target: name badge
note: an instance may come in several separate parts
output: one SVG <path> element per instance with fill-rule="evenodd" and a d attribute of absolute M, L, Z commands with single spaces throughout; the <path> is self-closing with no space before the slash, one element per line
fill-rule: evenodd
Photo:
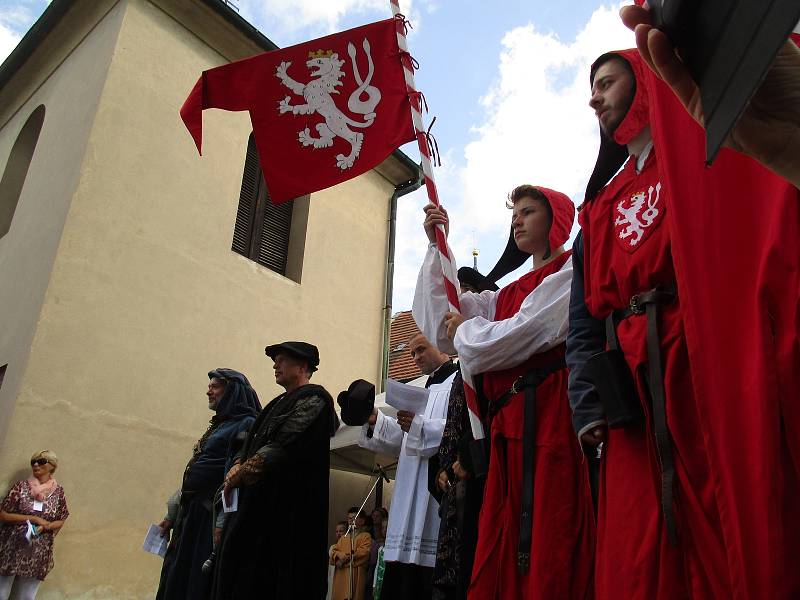
<path fill-rule="evenodd" d="M 33 503 L 33 510 L 37 512 L 42 512 L 43 510 L 43 502 L 41 501 L 35 500 Z"/>

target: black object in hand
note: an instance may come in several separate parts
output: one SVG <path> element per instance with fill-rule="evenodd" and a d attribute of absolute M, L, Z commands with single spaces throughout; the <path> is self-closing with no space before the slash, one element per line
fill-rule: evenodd
<path fill-rule="evenodd" d="M 337 398 L 337 402 L 341 409 L 341 419 L 346 425 L 360 426 L 365 424 L 371 415 L 374 407 L 375 393 L 375 389 L 374 385 L 362 379 L 359 379 L 352 382 L 347 390 L 340 393 Z"/>

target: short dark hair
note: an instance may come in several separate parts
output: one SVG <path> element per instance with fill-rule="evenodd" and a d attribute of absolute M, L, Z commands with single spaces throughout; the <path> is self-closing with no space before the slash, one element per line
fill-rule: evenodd
<path fill-rule="evenodd" d="M 630 75 L 633 81 L 635 87 L 636 79 L 632 66 L 626 58 L 615 52 L 609 52 L 602 55 L 596 60 L 592 66 L 590 76 L 590 85 L 593 85 L 597 70 L 604 64 L 613 61 L 620 63 Z"/>
<path fill-rule="evenodd" d="M 508 195 L 506 203 L 506 207 L 510 209 L 522 198 L 529 197 L 539 201 L 543 203 L 547 210 L 550 222 L 552 223 L 553 217 L 552 208 L 545 194 L 536 187 L 529 184 L 523 184 L 514 188 Z"/>
<path fill-rule="evenodd" d="M 520 199 L 528 197 L 538 201 L 544 206 L 547 212 L 549 225 L 552 226 L 553 220 L 553 212 L 552 207 L 546 195 L 533 185 L 527 184 L 523 184 L 516 187 L 508 194 L 508 198 L 505 206 L 511 210 Z M 542 258 L 546 259 L 551 256 L 551 250 L 548 239 L 547 250 Z"/>
<path fill-rule="evenodd" d="M 355 507 L 352 507 L 347 510 L 347 514 L 354 513 L 354 514 L 358 514 L 359 512 L 359 507 L 353 506 Z"/>
<path fill-rule="evenodd" d="M 305 365 L 309 380 L 315 371 L 319 370 L 313 365 L 311 361 L 307 358 L 296 354 L 290 354 L 292 358 Z"/>

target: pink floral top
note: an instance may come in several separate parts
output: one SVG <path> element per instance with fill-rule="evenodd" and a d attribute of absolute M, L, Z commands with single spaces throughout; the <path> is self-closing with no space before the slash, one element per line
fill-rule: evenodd
<path fill-rule="evenodd" d="M 19 523 L 0 523 L 0 576 L 16 576 L 43 580 L 53 567 L 53 542 L 55 534 L 53 531 L 45 531 L 28 541 L 25 536 L 28 528 L 26 521 Z M 69 515 L 63 488 L 60 483 L 43 503 L 41 511 L 34 511 L 34 501 L 27 480 L 17 482 L 11 489 L 0 506 L 0 510 L 10 513 L 38 516 L 50 522 L 65 520 Z"/>

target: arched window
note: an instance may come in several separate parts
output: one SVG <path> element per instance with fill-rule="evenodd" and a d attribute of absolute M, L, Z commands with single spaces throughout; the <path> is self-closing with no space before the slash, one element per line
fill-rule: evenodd
<path fill-rule="evenodd" d="M 24 184 L 44 120 L 45 112 L 45 105 L 39 105 L 32 113 L 22 128 L 11 150 L 0 184 L 0 239 L 4 236 L 9 230 Z"/>
<path fill-rule="evenodd" d="M 300 283 L 307 221 L 309 196 L 307 196 L 275 206 L 271 202 L 260 165 L 258 153 L 253 134 L 249 139 L 232 244 L 232 250 L 270 269 L 295 281 Z"/>

